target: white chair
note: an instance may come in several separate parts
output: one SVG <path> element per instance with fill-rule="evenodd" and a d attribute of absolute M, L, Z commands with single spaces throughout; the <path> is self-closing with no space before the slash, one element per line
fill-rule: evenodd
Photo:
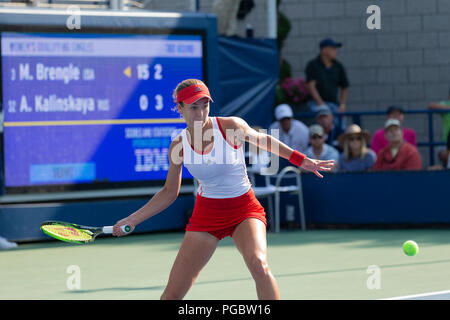
<path fill-rule="evenodd" d="M 300 214 L 301 227 L 303 231 L 306 230 L 303 196 L 301 180 L 301 171 L 293 166 L 287 166 L 281 170 L 278 174 L 272 175 L 264 175 L 265 179 L 265 186 L 260 187 L 253 187 L 256 197 L 264 197 L 262 196 L 268 197 L 269 207 L 269 213 L 271 220 L 271 231 L 280 232 L 280 209 L 281 205 L 280 200 L 280 193 L 288 192 L 292 194 L 296 194 L 298 198 Z M 260 169 L 251 167 L 246 168 L 252 185 L 255 186 L 255 174 L 259 174 L 262 175 Z M 280 186 L 283 179 L 296 178 L 296 185 Z M 272 195 L 275 199 L 275 218 L 273 214 Z M 271 179 L 275 179 L 275 184 L 272 183 Z"/>
<path fill-rule="evenodd" d="M 272 176 L 266 176 L 266 185 L 273 186 L 270 182 L 270 178 L 275 178 L 275 219 L 274 224 L 276 233 L 280 232 L 280 193 L 284 192 L 288 192 L 292 194 L 296 194 L 298 198 L 300 215 L 301 228 L 304 232 L 306 229 L 305 214 L 303 198 L 303 192 L 301 180 L 301 171 L 297 168 L 293 166 L 287 166 L 281 170 L 281 172 L 276 175 Z M 288 178 L 294 178 L 295 177 L 296 181 L 296 185 L 280 186 L 282 180 Z"/>
<path fill-rule="evenodd" d="M 299 203 L 301 226 L 302 230 L 306 230 L 302 188 L 301 179 L 301 171 L 297 168 L 293 166 L 288 166 L 284 168 L 277 174 L 270 174 L 267 166 L 271 160 L 272 155 L 268 153 L 264 153 L 257 155 L 254 153 L 246 152 L 246 156 L 252 165 L 247 166 L 247 171 L 256 197 L 268 197 L 270 221 L 270 230 L 278 233 L 280 230 L 280 193 L 285 192 L 289 192 L 292 194 L 297 194 Z M 263 175 L 265 178 L 265 186 L 256 187 L 255 180 L 255 174 Z M 296 185 L 280 186 L 282 179 L 296 178 Z M 272 197 L 275 197 L 275 220 L 273 213 Z M 270 181 L 275 178 L 275 185 Z"/>

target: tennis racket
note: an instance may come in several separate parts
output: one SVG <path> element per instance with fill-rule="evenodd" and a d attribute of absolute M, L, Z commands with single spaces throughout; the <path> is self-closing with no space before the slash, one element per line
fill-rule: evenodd
<path fill-rule="evenodd" d="M 97 236 L 101 234 L 112 234 L 113 230 L 113 226 L 95 227 L 91 227 L 79 225 L 71 223 L 56 221 L 46 221 L 40 224 L 40 229 L 46 234 L 52 237 L 62 241 L 80 244 L 86 244 L 94 241 Z M 124 233 L 128 233 L 131 231 L 131 227 L 129 225 L 125 225 L 120 227 Z"/>

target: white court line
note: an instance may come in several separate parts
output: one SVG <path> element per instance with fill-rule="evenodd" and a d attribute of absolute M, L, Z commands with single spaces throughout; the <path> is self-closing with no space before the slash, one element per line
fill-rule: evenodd
<path fill-rule="evenodd" d="M 435 295 L 446 294 L 450 294 L 450 290 L 445 290 L 447 291 L 439 291 L 435 292 L 418 294 L 405 296 L 396 297 L 380 299 L 381 300 L 398 300 L 414 298 L 425 297 Z"/>

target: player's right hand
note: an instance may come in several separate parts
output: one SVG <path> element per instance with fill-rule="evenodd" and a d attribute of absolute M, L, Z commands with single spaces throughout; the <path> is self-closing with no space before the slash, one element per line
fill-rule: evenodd
<path fill-rule="evenodd" d="M 132 233 L 135 228 L 135 224 L 127 218 L 125 218 L 123 219 L 118 221 L 113 227 L 113 236 L 118 236 L 118 237 L 130 234 L 131 233 Z M 131 227 L 131 231 L 127 233 L 123 232 L 123 231 L 120 226 L 123 226 L 127 225 Z"/>

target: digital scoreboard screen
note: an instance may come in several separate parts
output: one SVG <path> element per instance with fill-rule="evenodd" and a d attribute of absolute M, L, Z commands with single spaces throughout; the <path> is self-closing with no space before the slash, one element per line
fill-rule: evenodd
<path fill-rule="evenodd" d="M 3 112 L 4 180 L 6 191 L 39 186 L 104 185 L 161 180 L 166 178 L 169 165 L 168 152 L 171 141 L 186 126 L 179 114 L 171 110 L 174 106 L 172 93 L 176 85 L 183 79 L 192 78 L 203 79 L 204 72 L 202 35 L 181 35 L 70 33 L 41 33 L 1 32 L 1 75 Z M 188 171 L 183 167 L 183 178 L 190 178 Z"/>

